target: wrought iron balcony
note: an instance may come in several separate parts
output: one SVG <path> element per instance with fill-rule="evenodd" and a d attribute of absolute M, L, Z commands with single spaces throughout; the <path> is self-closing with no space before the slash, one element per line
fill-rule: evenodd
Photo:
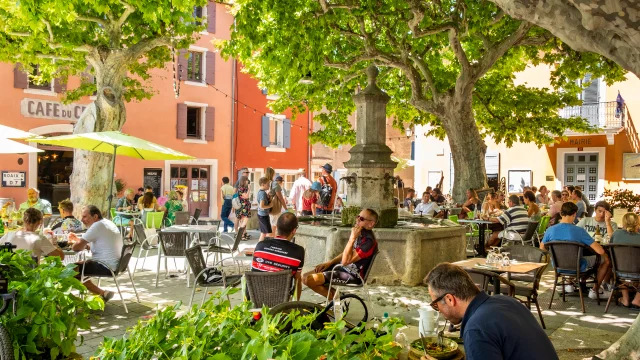
<path fill-rule="evenodd" d="M 625 126 L 625 121 L 627 117 L 627 111 L 626 106 L 622 107 L 621 111 L 617 111 L 617 104 L 614 100 L 610 102 L 605 102 L 585 104 L 578 106 L 567 107 L 560 110 L 559 115 L 564 118 L 575 117 L 583 117 L 588 121 L 590 125 L 606 130 L 619 129 Z"/>

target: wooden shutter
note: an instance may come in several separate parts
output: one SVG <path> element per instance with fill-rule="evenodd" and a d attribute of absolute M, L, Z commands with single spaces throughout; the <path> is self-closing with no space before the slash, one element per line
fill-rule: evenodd
<path fill-rule="evenodd" d="M 212 1 L 209 1 L 207 5 L 207 31 L 210 33 L 215 33 L 216 21 L 216 2 Z"/>
<path fill-rule="evenodd" d="M 269 147 L 270 143 L 270 120 L 268 116 L 262 116 L 261 121 L 261 127 L 262 132 L 261 139 L 261 143 L 262 147 Z"/>
<path fill-rule="evenodd" d="M 25 89 L 27 89 L 29 80 L 28 78 L 28 74 L 23 71 L 20 63 L 17 63 L 14 68 L 14 88 Z"/>
<path fill-rule="evenodd" d="M 214 141 L 215 115 L 215 108 L 213 107 L 207 107 L 205 111 L 205 130 L 204 128 L 205 137 L 204 135 L 205 140 L 210 141 Z"/>
<path fill-rule="evenodd" d="M 186 81 L 188 72 L 187 73 L 188 65 L 188 58 L 189 54 L 188 50 L 179 50 L 178 55 L 178 59 L 179 77 L 180 81 Z"/>
<path fill-rule="evenodd" d="M 187 105 L 179 103 L 177 106 L 177 122 L 176 135 L 178 139 L 187 139 Z"/>
<path fill-rule="evenodd" d="M 67 84 L 65 83 L 60 79 L 57 78 L 53 80 L 54 84 L 53 83 L 54 92 L 58 93 L 62 93 L 66 91 L 67 87 Z"/>
<path fill-rule="evenodd" d="M 215 85 L 215 58 L 216 56 L 214 52 L 208 51 L 205 53 L 206 61 L 206 83 L 209 85 Z"/>
<path fill-rule="evenodd" d="M 283 147 L 287 149 L 291 148 L 291 120 L 289 119 L 284 119 L 283 124 Z"/>

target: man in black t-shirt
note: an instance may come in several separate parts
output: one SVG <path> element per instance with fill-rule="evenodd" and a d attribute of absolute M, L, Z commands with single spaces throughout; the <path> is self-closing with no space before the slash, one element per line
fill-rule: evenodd
<path fill-rule="evenodd" d="M 301 246 L 291 242 L 295 234 L 298 227 L 297 217 L 293 213 L 285 212 L 278 219 L 276 225 L 276 238 L 267 238 L 257 244 L 253 254 L 252 265 L 252 271 L 265 272 L 276 272 L 284 270 L 291 270 L 295 280 L 296 298 L 299 301 L 301 292 L 301 273 L 304 263 L 305 249 Z"/>
<path fill-rule="evenodd" d="M 303 283 L 315 292 L 324 296 L 328 295 L 333 298 L 335 290 L 329 286 L 332 278 L 334 283 L 351 284 L 361 284 L 361 280 L 364 276 L 371 265 L 372 256 L 377 252 L 377 242 L 372 230 L 376 223 L 379 215 L 372 209 L 363 209 L 356 219 L 356 223 L 351 232 L 349 240 L 343 252 L 334 258 L 327 262 L 317 265 L 313 271 L 306 273 L 303 277 Z"/>

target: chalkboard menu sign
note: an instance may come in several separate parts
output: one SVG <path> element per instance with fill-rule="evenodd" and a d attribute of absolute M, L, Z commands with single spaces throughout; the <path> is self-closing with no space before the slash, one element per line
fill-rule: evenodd
<path fill-rule="evenodd" d="M 161 194 L 162 170 L 160 169 L 144 169 L 144 186 L 151 186 L 153 190 L 154 195 L 158 198 Z"/>

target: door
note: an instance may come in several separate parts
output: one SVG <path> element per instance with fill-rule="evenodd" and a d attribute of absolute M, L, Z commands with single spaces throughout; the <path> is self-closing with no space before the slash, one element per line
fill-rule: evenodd
<path fill-rule="evenodd" d="M 170 176 L 171 174 L 170 182 L 171 188 L 174 189 L 176 185 L 181 185 L 187 188 L 186 194 L 189 205 L 189 211 L 192 215 L 197 208 L 201 209 L 201 217 L 209 217 L 209 206 L 210 202 L 209 195 L 209 180 L 210 166 L 186 165 L 175 165 L 171 167 Z"/>
<path fill-rule="evenodd" d="M 582 192 L 586 194 L 590 202 L 595 201 L 597 197 L 598 181 L 598 153 L 572 153 L 570 154 L 565 154 L 565 174 L 564 185 L 566 186 L 570 185 L 579 186 L 583 189 Z"/>

